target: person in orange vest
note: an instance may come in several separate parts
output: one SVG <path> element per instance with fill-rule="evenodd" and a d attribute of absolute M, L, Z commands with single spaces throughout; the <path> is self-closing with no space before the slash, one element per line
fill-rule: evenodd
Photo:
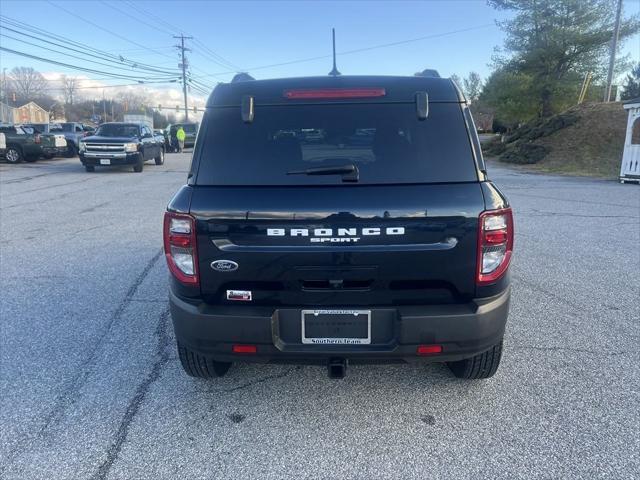
<path fill-rule="evenodd" d="M 178 141 L 179 151 L 181 153 L 183 152 L 185 139 L 186 138 L 186 134 L 182 126 L 180 126 L 176 133 L 176 137 Z"/>

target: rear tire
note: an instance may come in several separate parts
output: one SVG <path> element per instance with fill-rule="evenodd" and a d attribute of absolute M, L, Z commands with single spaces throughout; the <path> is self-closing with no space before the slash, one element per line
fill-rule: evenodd
<path fill-rule="evenodd" d="M 86 172 L 94 172 L 95 170 L 95 166 L 91 165 L 85 165 L 85 168 Z"/>
<path fill-rule="evenodd" d="M 492 377 L 496 372 L 500 363 L 502 353 L 503 341 L 500 342 L 484 352 L 473 357 L 453 362 L 447 362 L 447 364 L 456 377 L 466 379 L 484 379 Z"/>
<path fill-rule="evenodd" d="M 215 378 L 224 376 L 231 366 L 231 362 L 220 362 L 214 361 L 209 358 L 200 355 L 183 346 L 178 341 L 177 346 L 179 357 L 182 367 L 186 373 L 190 376 L 198 378 Z"/>
<path fill-rule="evenodd" d="M 164 148 L 161 148 L 158 157 L 155 158 L 155 164 L 158 165 L 163 165 L 164 163 L 164 154 L 165 156 Z"/>

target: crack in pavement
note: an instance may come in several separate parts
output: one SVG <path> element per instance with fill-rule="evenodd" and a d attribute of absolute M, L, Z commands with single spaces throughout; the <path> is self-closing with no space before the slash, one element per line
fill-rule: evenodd
<path fill-rule="evenodd" d="M 5 197 L 13 197 L 19 195 L 23 195 L 29 193 L 65 186 L 72 185 L 80 183 L 85 183 L 94 180 L 98 177 L 83 178 L 85 179 L 64 183 L 44 186 L 36 188 L 29 190 L 25 190 L 11 194 L 5 195 Z"/>
<path fill-rule="evenodd" d="M 238 386 L 227 389 L 220 390 L 224 393 L 230 393 L 248 388 L 255 385 L 263 383 L 270 380 L 280 379 L 288 376 L 295 371 L 301 369 L 301 366 L 296 366 L 281 373 L 273 375 L 266 376 L 246 383 Z"/>
<path fill-rule="evenodd" d="M 43 426 L 35 433 L 35 440 L 45 437 L 49 429 L 59 424 L 67 408 L 74 403 L 73 394 L 79 390 L 92 372 L 92 368 L 100 348 L 113 326 L 122 316 L 124 312 L 131 302 L 139 287 L 163 254 L 162 247 L 147 263 L 143 271 L 139 274 L 131 285 L 123 299 L 119 304 L 96 341 L 87 358 L 82 362 L 76 374 L 64 385 L 54 401 L 54 405 L 50 412 L 45 416 Z M 9 452 L 4 460 L 0 465 L 0 479 L 5 469 L 13 460 L 17 454 L 30 439 L 26 437 L 17 442 L 13 449 Z"/>
<path fill-rule="evenodd" d="M 168 329 L 169 309 L 167 308 L 160 316 L 154 335 L 157 337 L 157 344 L 155 354 L 156 358 L 150 371 L 144 379 L 138 386 L 134 395 L 128 403 L 125 413 L 120 422 L 117 429 L 112 442 L 107 451 L 106 458 L 103 463 L 99 466 L 95 474 L 91 476 L 91 480 L 102 480 L 106 479 L 112 467 L 116 462 L 124 444 L 126 442 L 131 424 L 138 413 L 146 397 L 151 386 L 159 379 L 163 369 L 170 359 L 169 350 L 169 345 L 170 341 L 167 329 Z"/>

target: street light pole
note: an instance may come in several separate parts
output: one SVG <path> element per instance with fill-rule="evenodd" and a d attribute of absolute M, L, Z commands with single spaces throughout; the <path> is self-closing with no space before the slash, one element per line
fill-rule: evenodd
<path fill-rule="evenodd" d="M 604 95 L 604 102 L 609 102 L 611 99 L 613 73 L 615 61 L 618 40 L 620 27 L 622 4 L 622 0 L 618 0 L 614 29 L 611 43 L 611 47 L 607 79 L 607 83 Z"/>

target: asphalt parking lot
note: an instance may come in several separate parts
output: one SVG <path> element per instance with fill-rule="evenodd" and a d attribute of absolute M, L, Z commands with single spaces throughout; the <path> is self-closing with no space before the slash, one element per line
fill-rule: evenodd
<path fill-rule="evenodd" d="M 215 381 L 195 380 L 184 375 L 177 360 L 167 304 L 167 271 L 161 251 L 161 219 L 166 202 L 186 177 L 189 155 L 167 155 L 165 166 L 146 165 L 142 175 L 118 169 L 86 173 L 76 158 L 15 165 L 0 164 L 0 301 L 0 479 L 312 478 L 397 479 L 420 478 L 640 478 L 640 334 L 640 187 L 607 181 L 522 173 L 494 165 L 489 173 L 509 196 L 516 214 L 516 255 L 513 266 L 513 297 L 502 366 L 493 380 L 472 382 L 455 379 L 443 365 L 351 366 L 344 381 L 329 380 L 323 367 L 234 365 L 227 376 Z"/>

